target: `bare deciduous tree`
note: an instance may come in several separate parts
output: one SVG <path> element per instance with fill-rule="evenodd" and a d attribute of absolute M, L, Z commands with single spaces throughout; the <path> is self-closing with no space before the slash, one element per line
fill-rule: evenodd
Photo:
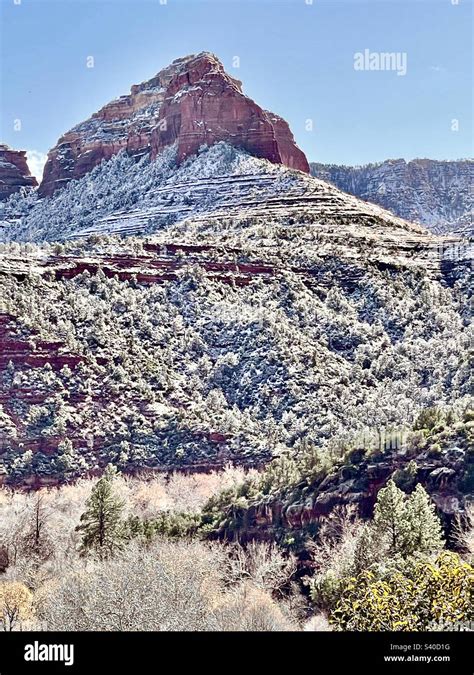
<path fill-rule="evenodd" d="M 281 595 L 291 580 L 297 569 L 296 558 L 291 554 L 286 555 L 274 544 L 266 542 L 251 541 L 246 547 L 236 544 L 231 548 L 229 559 L 229 568 L 228 577 L 232 583 L 249 581 L 256 587 L 273 594 Z"/>

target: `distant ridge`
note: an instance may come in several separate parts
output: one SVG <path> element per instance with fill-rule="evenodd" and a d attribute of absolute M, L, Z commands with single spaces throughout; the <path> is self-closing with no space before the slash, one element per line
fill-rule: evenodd
<path fill-rule="evenodd" d="M 469 236 L 473 234 L 474 182 L 474 161 L 469 159 L 453 161 L 418 159 L 407 162 L 403 159 L 394 159 L 379 163 L 362 166 L 351 166 L 311 163 L 311 171 L 312 175 L 326 181 L 333 183 L 336 187 L 363 199 L 377 204 L 408 220 L 420 223 L 436 233 L 451 233 Z"/>

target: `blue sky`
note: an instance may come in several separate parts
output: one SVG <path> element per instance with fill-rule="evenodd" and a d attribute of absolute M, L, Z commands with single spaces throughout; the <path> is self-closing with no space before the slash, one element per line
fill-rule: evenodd
<path fill-rule="evenodd" d="M 395 0 L 312 0 L 252 0 L 167 0 L 166 5 L 154 0 L 1 0 L 1 140 L 14 147 L 45 154 L 61 134 L 117 96 L 128 93 L 131 85 L 149 78 L 175 58 L 204 50 L 216 53 L 231 74 L 244 82 L 244 91 L 261 105 L 287 118 L 298 143 L 311 161 L 358 164 L 398 157 L 451 159 L 472 156 L 472 47 L 471 36 L 472 0 Z M 406 53 L 407 73 L 399 77 L 395 71 L 354 70 L 354 53 L 365 51 Z M 94 68 L 86 68 L 87 56 L 94 56 Z M 234 56 L 240 57 L 240 68 L 233 68 Z M 21 130 L 14 130 L 14 120 L 21 120 Z M 313 120 L 313 131 L 307 130 L 307 120 Z"/>

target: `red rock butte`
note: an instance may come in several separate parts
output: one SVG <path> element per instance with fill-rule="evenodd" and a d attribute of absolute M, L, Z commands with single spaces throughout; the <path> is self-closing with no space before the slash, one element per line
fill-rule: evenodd
<path fill-rule="evenodd" d="M 19 191 L 23 187 L 37 187 L 37 182 L 35 177 L 31 176 L 26 157 L 26 151 L 21 151 L 13 150 L 4 144 L 0 144 L 0 200 L 5 199 L 14 193 Z"/>
<path fill-rule="evenodd" d="M 150 153 L 152 160 L 167 146 L 176 143 L 178 164 L 197 152 L 203 144 L 210 145 L 222 141 L 246 150 L 252 155 L 308 173 L 310 169 L 305 155 L 297 146 L 287 122 L 277 115 L 263 109 L 243 93 L 241 82 L 227 74 L 218 58 L 212 54 L 206 52 L 176 60 L 150 80 L 132 87 L 130 93 L 115 100 L 62 136 L 49 154 L 39 192 L 42 197 L 50 195 L 73 179 L 81 178 L 102 161 L 123 150 L 133 155 Z"/>

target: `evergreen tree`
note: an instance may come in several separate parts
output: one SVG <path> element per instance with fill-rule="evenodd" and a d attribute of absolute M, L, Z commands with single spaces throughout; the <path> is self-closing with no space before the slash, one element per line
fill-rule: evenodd
<path fill-rule="evenodd" d="M 86 461 L 82 456 L 74 447 L 70 439 L 67 438 L 58 444 L 58 453 L 56 457 L 56 467 L 58 472 L 61 477 L 68 477 L 71 475 L 77 474 L 88 469 L 88 465 Z"/>
<path fill-rule="evenodd" d="M 400 554 L 405 557 L 417 553 L 429 555 L 441 551 L 444 545 L 441 524 L 436 514 L 435 507 L 422 485 L 418 483 L 415 490 L 409 497 L 397 487 L 394 481 L 389 480 L 386 487 L 379 491 L 374 513 L 373 527 L 375 536 L 387 537 L 388 553 L 394 555 Z"/>
<path fill-rule="evenodd" d="M 394 555 L 400 554 L 404 554 L 409 546 L 410 538 L 410 528 L 411 524 L 409 518 L 406 494 L 398 488 L 393 480 L 389 480 L 386 487 L 379 490 L 377 501 L 374 512 L 374 524 L 375 534 L 387 537 L 389 552 Z"/>
<path fill-rule="evenodd" d="M 81 522 L 75 530 L 82 532 L 81 552 L 86 553 L 93 550 L 101 560 L 122 547 L 124 536 L 124 529 L 121 517 L 125 503 L 114 494 L 113 481 L 117 473 L 115 468 L 109 465 L 104 474 L 95 485 L 86 504 L 86 510 L 81 517 Z"/>
<path fill-rule="evenodd" d="M 436 514 L 435 507 L 426 491 L 420 483 L 418 483 L 415 490 L 410 496 L 407 505 L 407 512 L 410 525 L 410 552 L 417 552 L 426 554 L 437 553 L 443 549 L 444 543 L 442 537 L 442 531 L 440 521 Z"/>
<path fill-rule="evenodd" d="M 374 530 L 369 524 L 365 524 L 362 528 L 355 545 L 353 565 L 355 574 L 359 574 L 363 571 L 368 569 L 380 560 L 381 552 L 381 543 L 380 538 Z"/>

